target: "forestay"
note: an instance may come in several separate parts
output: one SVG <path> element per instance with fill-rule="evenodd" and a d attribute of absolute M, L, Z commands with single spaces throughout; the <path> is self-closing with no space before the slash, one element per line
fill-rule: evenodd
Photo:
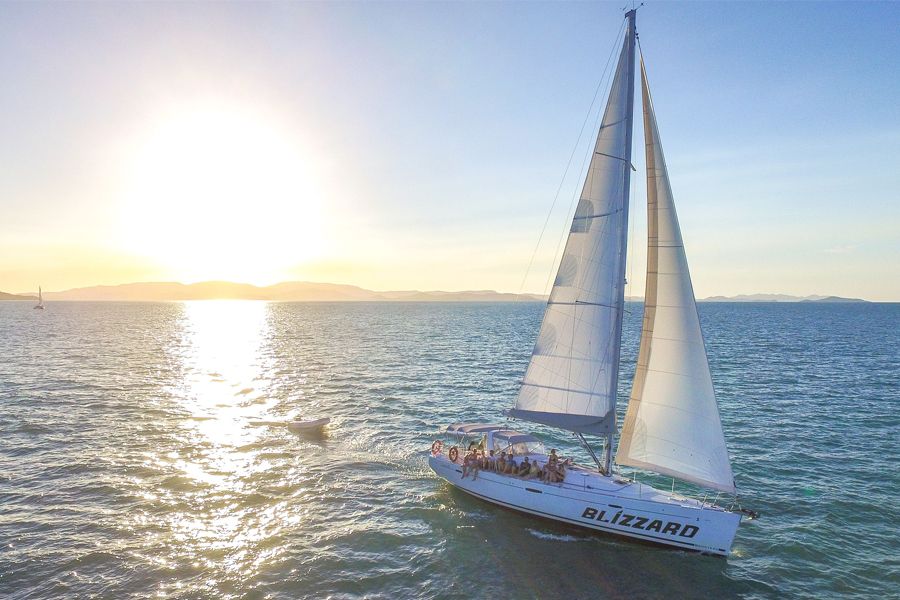
<path fill-rule="evenodd" d="M 735 486 L 721 425 L 684 248 L 642 59 L 641 64 L 648 189 L 648 261 L 643 324 L 636 374 L 619 444 L 616 460 L 619 464 L 646 469 L 733 494 Z"/>
<path fill-rule="evenodd" d="M 629 14 L 625 39 L 587 175 L 533 353 L 511 416 L 578 432 L 601 434 L 610 433 L 615 428 L 615 410 L 624 290 L 628 198 L 631 166 L 631 140 L 634 92 L 634 11 Z"/>

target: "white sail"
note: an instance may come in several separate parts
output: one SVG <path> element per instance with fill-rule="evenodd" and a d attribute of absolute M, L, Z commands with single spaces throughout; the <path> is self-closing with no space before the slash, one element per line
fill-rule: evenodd
<path fill-rule="evenodd" d="M 684 248 L 642 58 L 641 63 L 648 194 L 648 261 L 643 324 L 636 374 L 616 457 L 618 464 L 646 469 L 721 491 L 734 493 L 735 486 L 721 425 Z"/>
<path fill-rule="evenodd" d="M 630 178 L 635 66 L 634 62 L 635 14 L 631 10 L 622 50 L 587 175 L 533 353 L 511 416 L 583 433 L 605 434 L 614 430 L 624 292 L 628 198 Z"/>

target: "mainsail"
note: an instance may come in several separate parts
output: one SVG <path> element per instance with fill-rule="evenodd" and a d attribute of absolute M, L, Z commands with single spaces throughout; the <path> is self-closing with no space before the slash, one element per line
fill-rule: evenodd
<path fill-rule="evenodd" d="M 616 457 L 616 463 L 645 469 L 733 494 L 735 486 L 721 425 L 684 248 L 642 58 L 641 66 L 648 191 L 648 261 L 643 325 L 635 378 Z"/>
<path fill-rule="evenodd" d="M 514 409 L 509 412 L 510 416 L 582 433 L 608 434 L 614 431 L 624 293 L 634 94 L 635 11 L 630 11 L 623 45 L 593 154 L 540 330 Z"/>

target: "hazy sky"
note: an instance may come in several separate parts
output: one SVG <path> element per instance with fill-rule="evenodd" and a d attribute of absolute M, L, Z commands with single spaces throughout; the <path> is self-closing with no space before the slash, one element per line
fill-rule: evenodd
<path fill-rule="evenodd" d="M 135 281 L 228 279 L 265 284 L 289 278 L 349 283 L 376 289 L 495 289 L 517 292 L 609 56 L 623 25 L 622 3 L 25 3 L 0 3 L 0 290 L 16 292 Z M 856 296 L 874 300 L 900 299 L 900 3 L 662 3 L 647 2 L 637 21 L 697 296 L 762 292 Z M 583 136 L 524 289 L 543 292 L 559 237 L 565 230 L 594 129 Z M 636 118 L 630 294 L 642 295 L 646 219 L 641 125 Z"/>

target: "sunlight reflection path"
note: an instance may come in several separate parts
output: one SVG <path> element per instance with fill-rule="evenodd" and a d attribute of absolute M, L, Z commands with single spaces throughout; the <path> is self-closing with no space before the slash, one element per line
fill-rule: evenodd
<path fill-rule="evenodd" d="M 272 438 L 264 428 L 248 427 L 249 422 L 267 413 L 276 400 L 267 397 L 274 373 L 274 357 L 267 340 L 270 335 L 269 306 L 266 302 L 242 301 L 202 301 L 185 303 L 181 323 L 181 341 L 174 350 L 181 365 L 182 379 L 176 394 L 182 401 L 180 431 L 173 432 L 175 446 L 149 453 L 148 459 L 169 473 L 158 494 L 165 524 L 157 541 L 166 551 L 160 555 L 169 557 L 173 580 L 161 583 L 156 593 L 161 596 L 177 593 L 186 580 L 220 597 L 227 597 L 243 581 L 256 575 L 266 561 L 275 560 L 282 546 L 270 543 L 291 521 L 289 499 L 269 492 L 274 486 L 265 483 L 273 466 Z"/>

